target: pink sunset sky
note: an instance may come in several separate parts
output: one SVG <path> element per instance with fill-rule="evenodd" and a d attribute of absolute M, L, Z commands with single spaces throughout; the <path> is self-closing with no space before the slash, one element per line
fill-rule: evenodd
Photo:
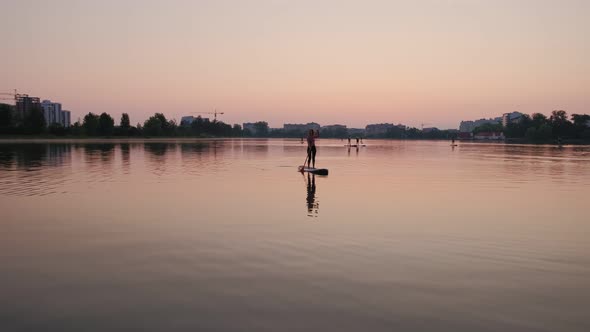
<path fill-rule="evenodd" d="M 109 112 L 118 122 L 121 112 L 129 112 L 132 123 L 141 122 L 155 112 L 163 112 L 169 119 L 217 109 L 226 113 L 218 118 L 232 124 L 266 119 L 273 128 L 288 123 L 346 124 L 350 127 L 363 127 L 368 123 L 386 122 L 401 123 L 418 127 L 423 123 L 441 128 L 457 128 L 461 120 L 493 117 L 512 111 L 549 113 L 552 109 L 563 109 L 570 113 L 590 113 L 590 1 L 558 1 L 528 0 L 499 1 L 455 0 L 405 1 L 287 0 L 147 1 L 37 1 L 3 0 L 0 24 L 0 92 L 20 92 L 59 102 L 72 113 L 72 122 L 89 112 Z"/>

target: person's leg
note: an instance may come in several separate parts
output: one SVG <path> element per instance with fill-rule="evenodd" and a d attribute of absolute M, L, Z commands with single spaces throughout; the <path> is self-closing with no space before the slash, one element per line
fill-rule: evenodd
<path fill-rule="evenodd" d="M 317 150 L 315 146 L 313 147 L 312 148 L 312 165 L 314 166 L 311 166 L 315 168 L 315 158 Z"/>
<path fill-rule="evenodd" d="M 312 156 L 312 152 L 311 147 L 308 146 L 307 151 L 307 167 L 309 167 L 311 162 Z"/>

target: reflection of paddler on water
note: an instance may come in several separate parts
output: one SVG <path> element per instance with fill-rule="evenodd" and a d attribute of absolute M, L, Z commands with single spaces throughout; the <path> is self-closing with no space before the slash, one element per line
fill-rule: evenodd
<path fill-rule="evenodd" d="M 304 138 L 302 136 L 301 140 L 301 144 L 305 143 L 304 142 Z"/>
<path fill-rule="evenodd" d="M 358 145 L 345 145 L 347 148 L 348 156 L 350 156 L 351 150 L 351 148 L 355 148 L 356 154 L 358 157 L 360 146 L 360 145 L 356 144 Z"/>
<path fill-rule="evenodd" d="M 320 203 L 316 202 L 315 195 L 316 190 L 315 179 L 315 175 L 309 174 L 308 172 L 307 179 L 307 196 L 306 200 L 307 204 L 308 216 L 313 217 L 317 217 L 318 212 L 319 208 L 319 204 Z"/>

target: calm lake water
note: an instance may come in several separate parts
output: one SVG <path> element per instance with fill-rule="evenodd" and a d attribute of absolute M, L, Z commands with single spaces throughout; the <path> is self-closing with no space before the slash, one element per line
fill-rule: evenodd
<path fill-rule="evenodd" d="M 295 171 L 305 158 L 305 147 L 295 140 L 172 140 L 168 141 L 79 141 L 0 144 L 0 331 L 8 331 L 380 331 L 590 331 L 590 147 L 568 147 L 463 143 L 452 149 L 448 142 L 366 141 L 366 147 L 347 149 L 340 140 L 320 140 L 316 166 L 329 168 L 329 177 L 310 177 Z"/>

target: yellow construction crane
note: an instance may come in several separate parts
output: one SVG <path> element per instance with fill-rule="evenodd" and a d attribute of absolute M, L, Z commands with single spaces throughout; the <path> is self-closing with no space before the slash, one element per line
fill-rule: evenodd
<path fill-rule="evenodd" d="M 191 114 L 214 114 L 214 121 L 217 121 L 216 118 L 218 114 L 222 115 L 225 113 L 223 112 L 218 112 L 216 108 L 214 112 L 191 112 Z"/>

